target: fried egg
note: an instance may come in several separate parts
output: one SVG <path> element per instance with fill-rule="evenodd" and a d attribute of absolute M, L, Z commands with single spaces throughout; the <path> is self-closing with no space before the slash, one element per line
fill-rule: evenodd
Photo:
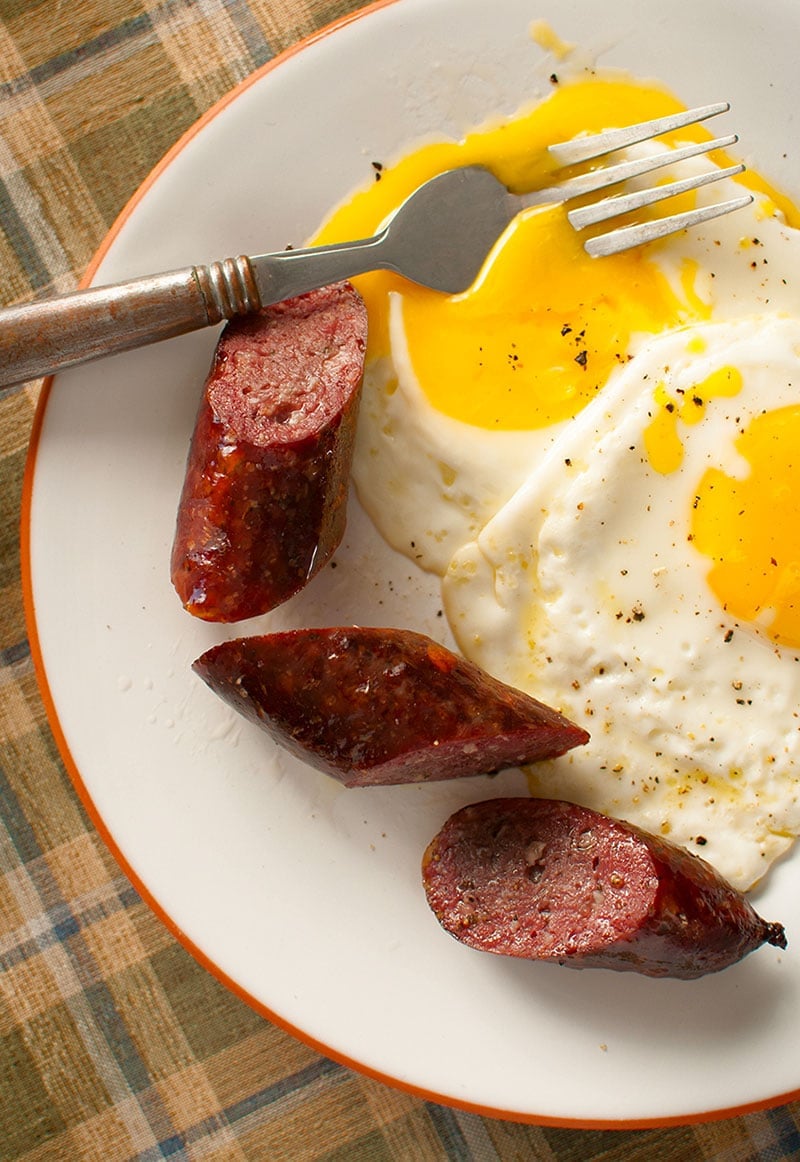
<path fill-rule="evenodd" d="M 354 472 L 360 500 L 385 538 L 422 567 L 442 576 L 445 611 L 462 651 L 493 674 L 562 709 L 592 733 L 587 748 L 530 772 L 532 792 L 570 798 L 638 824 L 700 852 L 738 887 L 753 885 L 800 831 L 796 654 L 800 655 L 800 550 L 792 450 L 800 420 L 800 290 L 795 284 L 800 242 L 793 206 L 752 174 L 746 176 L 756 195 L 751 208 L 650 246 L 601 260 L 589 259 L 562 206 L 521 213 L 499 240 L 475 285 L 463 295 L 441 296 L 382 272 L 357 280 L 370 312 L 371 337 Z M 451 165 L 484 163 L 514 190 L 550 183 L 547 143 L 669 113 L 681 107 L 669 93 L 616 76 L 574 80 L 526 113 L 455 142 L 427 145 L 379 171 L 381 180 L 342 206 L 316 240 L 337 240 L 370 234 L 417 184 Z M 742 192 L 731 179 L 670 203 L 670 212 Z M 635 149 L 667 151 L 708 132 L 695 127 Z M 730 160 L 712 155 L 662 174 L 663 180 Z"/>
<path fill-rule="evenodd" d="M 695 232 L 673 240 L 671 245 L 636 250 L 597 262 L 585 255 L 582 238 L 569 226 L 564 207 L 541 207 L 520 214 L 496 245 L 475 285 L 462 295 L 445 296 L 414 286 L 387 272 L 376 272 L 356 280 L 369 310 L 370 332 L 367 369 L 353 473 L 360 499 L 385 538 L 428 570 L 443 574 L 454 550 L 475 534 L 519 486 L 564 425 L 574 418 L 650 335 L 711 315 L 712 299 L 736 306 L 740 269 L 750 259 L 739 250 L 740 237 L 773 210 L 764 197 L 751 221 L 719 225 L 724 234 Z M 313 240 L 334 241 L 371 234 L 410 192 L 433 174 L 456 165 L 484 163 L 513 190 L 524 191 L 553 181 L 546 145 L 585 132 L 674 112 L 680 103 L 660 90 L 626 81 L 593 79 L 562 85 L 552 96 L 518 118 L 479 129 L 461 141 L 429 144 L 378 170 L 379 179 L 342 206 Z M 694 126 L 633 151 L 663 150 L 709 134 Z M 726 242 L 709 270 L 708 251 L 721 236 Z M 710 164 L 682 162 L 680 177 Z M 727 193 L 713 188 L 697 195 L 711 200 Z M 671 206 L 676 212 L 692 204 L 682 197 Z M 729 182 L 733 196 L 742 189 Z"/>
<path fill-rule="evenodd" d="M 636 331 L 648 332 L 681 317 L 682 302 L 663 273 L 640 252 L 612 259 L 616 290 L 610 292 L 607 275 L 587 257 L 561 209 L 546 208 L 518 216 L 496 246 L 475 286 L 463 295 L 445 296 L 415 286 L 385 271 L 355 280 L 368 306 L 370 329 L 367 366 L 353 474 L 363 504 L 386 539 L 426 568 L 442 574 L 455 548 L 474 535 L 525 479 L 531 465 L 550 444 L 557 427 L 582 407 L 602 380 L 601 355 L 593 372 L 576 378 L 572 373 L 584 351 L 601 352 L 606 368 L 627 353 L 627 342 Z M 550 166 L 545 145 L 588 127 L 586 106 L 599 103 L 592 125 L 606 124 L 616 103 L 632 98 L 635 106 L 625 117 L 669 112 L 678 106 L 670 98 L 613 84 L 585 93 L 565 88 L 554 104 L 546 103 L 520 118 L 478 130 L 462 141 L 429 144 L 378 171 L 379 180 L 343 205 L 313 240 L 321 243 L 371 234 L 414 188 L 444 168 L 475 163 L 487 165 L 512 189 L 525 190 L 547 182 Z M 427 511 L 431 519 L 420 526 L 420 513 Z"/>
<path fill-rule="evenodd" d="M 444 586 L 446 609 L 461 647 L 490 672 L 557 705 L 592 734 L 588 747 L 530 773 L 536 793 L 573 799 L 661 834 L 700 853 L 741 889 L 753 884 L 800 830 L 800 354 L 800 320 L 773 316 L 754 328 L 752 320 L 699 325 L 659 338 L 629 364 L 610 391 L 583 412 L 520 491 L 452 561 Z"/>

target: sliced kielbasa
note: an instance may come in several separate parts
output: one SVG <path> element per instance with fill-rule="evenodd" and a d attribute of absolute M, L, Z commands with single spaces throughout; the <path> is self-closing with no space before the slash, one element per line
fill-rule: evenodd
<path fill-rule="evenodd" d="M 172 581 L 187 611 L 210 621 L 231 622 L 259 615 L 277 606 L 303 587 L 330 558 L 344 535 L 348 485 L 367 334 L 367 318 L 363 302 L 349 283 L 339 283 L 228 322 L 220 338 L 197 416 L 179 508 L 171 564 Z"/>
<path fill-rule="evenodd" d="M 493 678 L 424 635 L 398 629 L 349 627 L 299 630 L 235 639 L 212 647 L 194 663 L 194 669 L 218 695 L 280 743 L 312 765 L 351 786 L 431 781 L 481 774 L 558 755 L 589 740 L 587 733 L 552 709 Z"/>
<path fill-rule="evenodd" d="M 763 922 L 743 895 L 727 884 L 707 862 L 667 841 L 569 802 L 510 797 L 474 803 L 451 816 L 430 844 L 423 858 L 423 883 L 431 908 L 447 932 L 472 948 L 517 957 L 555 962 L 575 968 L 596 967 L 689 979 L 724 969 L 766 942 L 784 949 L 786 941 L 782 925 Z"/>

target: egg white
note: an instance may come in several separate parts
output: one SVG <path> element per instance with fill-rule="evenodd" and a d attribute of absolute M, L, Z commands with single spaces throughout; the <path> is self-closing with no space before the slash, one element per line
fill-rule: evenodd
<path fill-rule="evenodd" d="M 773 316 L 697 326 L 656 339 L 627 366 L 612 390 L 582 413 L 523 487 L 472 542 L 455 554 L 444 583 L 445 608 L 461 648 L 490 672 L 558 707 L 592 733 L 588 746 L 535 770 L 537 792 L 572 799 L 665 835 L 703 855 L 739 888 L 753 885 L 800 831 L 800 655 L 776 644 L 753 625 L 740 624 L 724 613 L 705 580 L 710 563 L 688 541 L 693 495 L 709 463 L 741 476 L 748 470 L 732 445 L 746 418 L 765 409 L 800 403 L 800 319 Z M 653 413 L 655 383 L 665 383 L 669 392 L 689 392 L 710 372 L 730 364 L 740 370 L 744 384 L 736 397 L 709 400 L 704 420 L 683 430 L 684 460 L 678 471 L 662 476 L 649 464 L 642 437 Z M 706 347 L 702 356 L 692 351 L 700 335 Z"/>

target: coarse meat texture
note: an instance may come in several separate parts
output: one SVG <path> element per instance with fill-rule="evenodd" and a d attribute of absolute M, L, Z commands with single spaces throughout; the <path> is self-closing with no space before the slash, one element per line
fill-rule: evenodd
<path fill-rule="evenodd" d="M 363 302 L 349 283 L 338 283 L 229 322 L 222 333 L 201 400 L 188 457 L 171 559 L 171 578 L 185 609 L 202 620 L 234 622 L 266 613 L 302 589 L 333 555 L 344 534 L 350 471 L 367 336 L 367 317 Z"/>
<path fill-rule="evenodd" d="M 487 800 L 465 807 L 448 819 L 423 856 L 422 875 L 428 903 L 445 930 L 473 949 L 581 968 L 593 967 L 635 972 L 654 977 L 696 978 L 731 966 L 765 942 L 786 948 L 783 926 L 762 921 L 749 902 L 701 858 L 662 839 L 572 803 L 528 798 Z"/>
<path fill-rule="evenodd" d="M 588 741 L 588 734 L 556 711 L 493 678 L 424 635 L 393 628 L 336 628 L 298 630 L 236 639 L 212 647 L 194 663 L 194 669 L 220 697 L 296 755 L 350 787 L 440 780 L 474 775 L 554 757 Z"/>

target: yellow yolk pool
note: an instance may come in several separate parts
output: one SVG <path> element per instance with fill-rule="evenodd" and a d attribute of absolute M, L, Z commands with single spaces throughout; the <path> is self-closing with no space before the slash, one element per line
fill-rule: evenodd
<path fill-rule="evenodd" d="M 699 483 L 692 513 L 692 532 L 694 547 L 714 561 L 706 579 L 724 611 L 737 619 L 758 624 L 773 640 L 796 649 L 800 646 L 800 406 L 786 406 L 753 417 L 736 441 L 736 448 L 745 459 L 749 472 L 743 479 L 733 478 L 717 468 L 708 469 Z"/>
<path fill-rule="evenodd" d="M 354 280 L 367 303 L 370 320 L 370 359 L 389 353 L 389 299 L 392 292 L 402 295 L 404 329 L 413 372 L 432 407 L 446 416 L 489 430 L 539 429 L 576 415 L 600 389 L 615 366 L 629 358 L 632 335 L 653 334 L 705 316 L 708 308 L 694 292 L 693 270 L 686 266 L 682 286 L 673 287 L 648 250 L 639 249 L 599 261 L 588 257 L 562 206 L 531 209 L 518 216 L 494 250 L 475 285 L 464 294 L 448 297 L 412 285 L 392 274 L 377 272 Z M 509 188 L 520 193 L 552 182 L 554 170 L 546 146 L 579 134 L 665 115 L 682 107 L 672 96 L 654 87 L 618 80 L 587 79 L 564 84 L 527 114 L 474 131 L 462 141 L 428 144 L 378 171 L 378 179 L 335 212 L 313 241 L 319 243 L 363 237 L 372 234 L 409 193 L 434 174 L 456 166 L 480 163 L 493 171 Z M 706 128 L 682 130 L 681 140 L 709 138 Z M 691 206 L 688 195 L 670 202 L 670 213 Z"/>

